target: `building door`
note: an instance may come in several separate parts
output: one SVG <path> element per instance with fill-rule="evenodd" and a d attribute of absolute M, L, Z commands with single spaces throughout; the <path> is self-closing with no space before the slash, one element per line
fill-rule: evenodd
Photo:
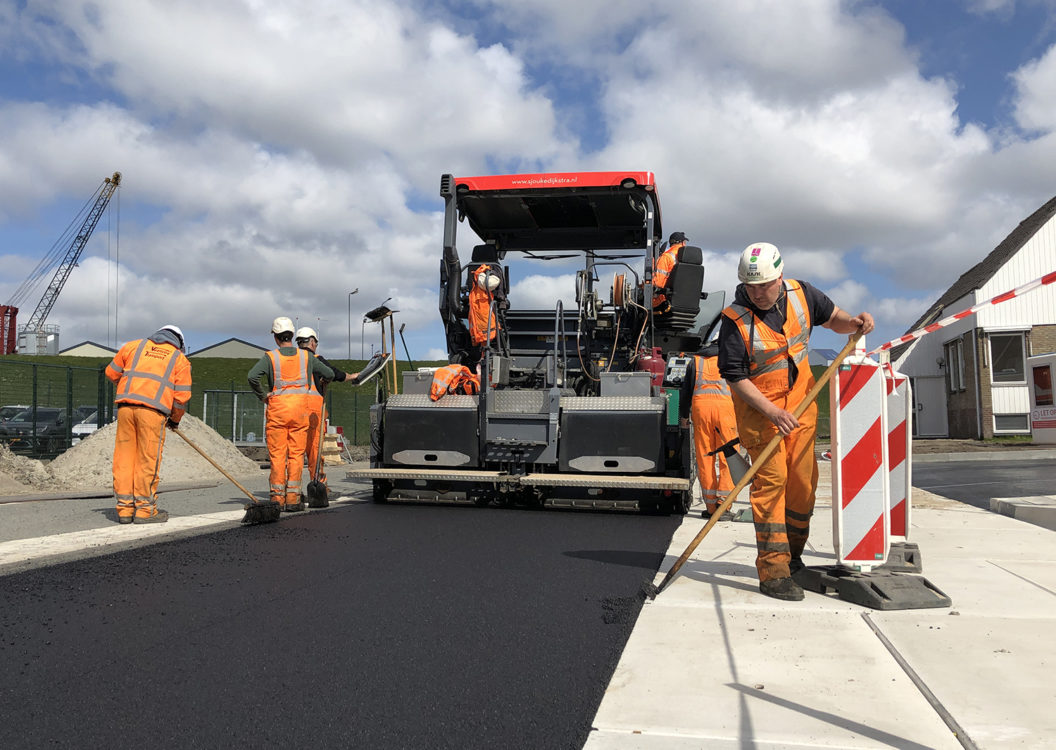
<path fill-rule="evenodd" d="M 948 423 L 946 405 L 945 378 L 939 377 L 911 377 L 914 410 L 913 431 L 913 437 L 948 437 Z"/>

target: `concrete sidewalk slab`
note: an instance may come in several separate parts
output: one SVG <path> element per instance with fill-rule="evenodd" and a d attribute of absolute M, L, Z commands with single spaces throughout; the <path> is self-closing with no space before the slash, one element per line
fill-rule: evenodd
<path fill-rule="evenodd" d="M 1056 687 L 1051 679 L 1056 651 L 1051 633 L 1056 631 L 1056 536 L 1050 531 L 940 497 L 916 493 L 910 540 L 920 545 L 924 576 L 953 599 L 952 608 L 877 611 L 809 592 L 804 602 L 780 602 L 758 594 L 753 525 L 728 522 L 716 524 L 662 595 L 646 602 L 597 714 L 587 748 L 779 747 L 842 748 L 905 747 L 957 748 L 1056 747 Z M 806 564 L 833 564 L 829 466 L 824 463 Z M 675 534 L 656 584 L 703 526 L 700 518 L 687 517 Z"/>

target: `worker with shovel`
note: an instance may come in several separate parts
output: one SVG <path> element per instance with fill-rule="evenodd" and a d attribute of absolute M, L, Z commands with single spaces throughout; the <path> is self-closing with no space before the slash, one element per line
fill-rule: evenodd
<path fill-rule="evenodd" d="M 105 369 L 106 376 L 116 384 L 117 424 L 112 465 L 113 483 L 119 523 L 160 523 L 168 520 L 168 512 L 157 508 L 157 495 L 166 427 L 174 428 L 180 423 L 191 395 L 191 364 L 184 354 L 185 344 L 182 332 L 176 325 L 166 325 L 146 339 L 135 340 L 125 343 Z"/>
<path fill-rule="evenodd" d="M 322 433 L 325 429 L 324 402 L 327 387 L 330 381 L 315 373 L 313 378 L 318 397 L 312 399 L 313 409 L 310 415 L 306 446 L 307 464 L 309 470 L 311 483 L 321 485 L 324 500 L 327 493 L 325 472 L 320 457 Z M 314 357 L 332 370 L 334 374 L 333 382 L 348 382 L 354 386 L 358 381 L 358 373 L 345 373 L 317 353 L 318 335 L 313 328 L 305 326 L 296 330 L 295 339 L 298 348 L 309 351 Z M 310 502 L 312 493 L 309 493 Z"/>
<path fill-rule="evenodd" d="M 817 403 L 811 403 L 797 420 L 793 412 L 807 397 L 815 382 L 809 366 L 808 346 L 811 330 L 818 324 L 839 334 L 868 333 L 874 329 L 874 318 L 865 311 L 854 317 L 838 307 L 824 294 L 808 283 L 784 278 L 780 250 L 770 243 L 756 243 L 743 250 L 738 267 L 739 284 L 732 304 L 724 310 L 719 337 L 719 371 L 732 390 L 739 438 L 755 463 L 778 432 L 783 436 L 772 456 L 756 469 L 751 496 L 757 543 L 757 568 L 762 594 L 778 599 L 793 601 L 804 599 L 803 589 L 790 577 L 803 567 L 802 556 L 808 537 L 819 473 L 814 448 L 817 417 Z"/>
<path fill-rule="evenodd" d="M 292 320 L 286 317 L 275 318 L 271 329 L 277 348 L 263 355 L 248 373 L 248 383 L 265 405 L 266 421 L 265 429 L 270 465 L 269 483 L 271 500 L 278 503 L 285 512 L 304 511 L 304 504 L 301 498 L 301 484 L 304 465 L 309 418 L 319 397 L 314 380 L 316 373 L 328 381 L 334 378 L 334 371 L 307 351 L 296 348 L 293 344 L 295 329 Z"/>
<path fill-rule="evenodd" d="M 690 359 L 683 380 L 680 396 L 680 420 L 683 428 L 692 426 L 698 479 L 706 509 L 702 514 L 705 519 L 709 519 L 747 469 L 747 463 L 737 448 L 738 440 L 735 412 L 730 389 L 719 373 L 718 362 L 718 344 L 715 340 Z M 728 521 L 734 520 L 734 515 L 728 511 L 718 520 Z M 736 471 L 736 477 L 731 472 L 731 468 Z"/>

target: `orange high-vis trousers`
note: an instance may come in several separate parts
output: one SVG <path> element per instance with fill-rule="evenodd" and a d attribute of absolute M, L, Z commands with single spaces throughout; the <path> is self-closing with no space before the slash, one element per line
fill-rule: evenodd
<path fill-rule="evenodd" d="M 313 412 L 309 417 L 306 449 L 307 465 L 311 480 L 319 480 L 325 485 L 326 481 L 325 470 L 325 462 L 319 460 L 320 448 L 319 442 L 321 429 L 326 430 L 320 412 Z M 316 468 L 318 460 L 318 473 Z"/>
<path fill-rule="evenodd" d="M 147 406 L 121 404 L 118 408 L 116 434 L 112 466 L 113 486 L 119 517 L 150 517 L 156 514 L 156 492 L 158 487 L 167 416 Z"/>
<path fill-rule="evenodd" d="M 757 570 L 761 582 L 790 576 L 789 564 L 791 557 L 801 557 L 809 535 L 809 523 L 813 511 L 818 480 L 818 467 L 814 452 L 816 420 L 801 416 L 801 426 L 780 441 L 779 446 L 770 458 L 759 467 L 752 483 L 751 498 L 757 545 Z M 753 467 L 767 443 L 757 443 L 746 447 L 753 460 Z"/>
<path fill-rule="evenodd" d="M 301 488 L 306 449 L 309 415 L 308 408 L 274 408 L 276 399 L 292 397 L 271 397 L 267 405 L 265 433 L 270 463 L 269 483 L 271 500 L 283 504 L 301 502 Z"/>
<path fill-rule="evenodd" d="M 691 412 L 698 480 L 701 487 L 702 496 L 709 513 L 714 512 L 720 503 L 725 500 L 734 485 L 725 456 L 721 453 L 713 455 L 708 454 L 737 437 L 736 421 L 732 401 L 711 395 L 693 397 Z"/>

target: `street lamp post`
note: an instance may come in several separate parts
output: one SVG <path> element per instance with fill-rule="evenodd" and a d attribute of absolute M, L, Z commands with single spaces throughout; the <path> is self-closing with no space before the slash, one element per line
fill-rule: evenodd
<path fill-rule="evenodd" d="M 358 293 L 358 288 L 348 293 L 348 359 L 351 360 L 351 322 L 352 318 L 351 311 L 351 299 L 354 294 Z"/>

